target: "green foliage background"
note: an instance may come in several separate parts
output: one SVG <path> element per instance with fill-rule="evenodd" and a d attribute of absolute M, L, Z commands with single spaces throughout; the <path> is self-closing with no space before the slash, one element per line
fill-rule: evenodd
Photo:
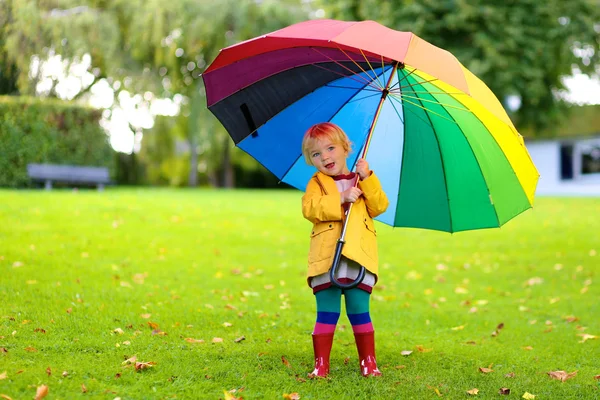
<path fill-rule="evenodd" d="M 106 134 L 98 122 L 101 115 L 100 111 L 59 101 L 42 101 L 38 99 L 25 97 L 4 97 L 0 98 L 0 186 L 16 187 L 30 185 L 26 169 L 28 163 L 48 163 L 113 167 L 114 161 L 114 153 L 111 148 Z"/>

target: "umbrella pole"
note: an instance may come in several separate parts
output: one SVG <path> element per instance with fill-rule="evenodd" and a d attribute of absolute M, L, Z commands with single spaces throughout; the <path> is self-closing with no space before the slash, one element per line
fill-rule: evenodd
<path fill-rule="evenodd" d="M 345 239 L 347 228 L 347 223 L 354 203 L 350 203 L 349 207 L 345 214 L 344 222 L 341 235 L 337 242 L 332 264 L 330 271 L 330 279 L 332 284 L 337 287 L 343 289 L 351 289 L 359 285 L 364 278 L 366 272 L 364 267 L 360 266 L 359 274 L 356 279 L 352 282 L 345 284 L 337 280 L 335 276 L 338 269 L 342 254 L 342 250 L 345 243 Z M 398 68 L 405 68 L 403 63 L 396 62 L 384 89 L 382 90 L 382 94 L 374 118 L 372 122 L 364 145 L 362 154 L 360 158 L 365 158 L 370 144 L 371 138 L 382 108 L 383 104 L 389 93 L 389 89 L 394 76 Z M 358 178 L 355 183 L 354 187 L 358 186 Z"/>

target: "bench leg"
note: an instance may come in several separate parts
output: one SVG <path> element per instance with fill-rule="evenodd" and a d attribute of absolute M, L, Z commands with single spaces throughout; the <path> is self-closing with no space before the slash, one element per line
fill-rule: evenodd
<path fill-rule="evenodd" d="M 50 180 L 46 180 L 45 183 L 45 190 L 51 190 L 52 188 L 52 181 Z"/>

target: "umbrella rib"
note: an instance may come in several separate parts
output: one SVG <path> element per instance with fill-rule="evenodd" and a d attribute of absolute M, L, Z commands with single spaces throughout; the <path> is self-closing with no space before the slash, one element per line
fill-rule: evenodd
<path fill-rule="evenodd" d="M 375 80 L 373 80 L 373 78 L 352 58 L 342 49 L 336 44 L 337 48 L 350 60 L 362 70 L 368 76 L 372 79 L 372 82 L 375 82 L 377 80 L 377 76 L 375 73 Z M 378 84 L 379 89 L 383 90 L 383 86 L 380 85 L 378 81 L 377 82 L 377 86 Z"/>
<path fill-rule="evenodd" d="M 416 113 L 410 109 L 403 107 L 403 109 L 409 111 L 422 121 L 429 126 L 433 128 L 433 126 L 431 123 L 431 122 L 425 120 L 420 116 Z M 400 103 L 400 104 L 404 106 L 404 102 L 399 100 L 399 97 L 397 96 L 392 96 L 391 99 L 396 101 Z"/>
<path fill-rule="evenodd" d="M 374 94 L 366 95 L 365 97 L 361 98 L 353 99 L 349 101 L 346 102 L 346 104 L 348 104 L 357 101 L 362 100 L 376 96 L 380 96 L 380 93 L 376 93 Z"/>
<path fill-rule="evenodd" d="M 408 74 L 404 76 L 403 77 L 403 78 L 394 84 L 389 90 L 391 92 L 395 90 L 400 91 L 401 87 L 399 87 L 396 89 L 395 88 L 396 85 L 400 85 L 401 82 L 409 76 L 415 72 L 416 72 L 417 69 L 415 68 Z"/>
<path fill-rule="evenodd" d="M 404 126 L 404 120 L 400 115 L 400 114 L 395 106 L 393 101 L 390 101 L 390 103 L 394 109 L 398 117 Z M 401 101 L 400 104 L 402 104 Z"/>
<path fill-rule="evenodd" d="M 351 72 L 352 72 L 352 75 L 345 75 L 342 73 L 333 70 L 322 66 L 318 64 L 310 64 L 312 65 L 319 68 L 323 69 L 327 71 L 332 72 L 345 78 L 348 78 L 360 84 L 365 84 L 377 91 L 381 93 L 381 91 L 378 87 L 374 85 L 367 79 L 358 74 L 342 65 L 345 68 Z M 355 77 L 359 77 L 361 79 L 356 79 Z"/>
<path fill-rule="evenodd" d="M 356 74 L 357 73 L 339 62 L 333 59 L 329 56 L 321 52 L 314 47 L 311 47 L 312 50 L 315 51 L 328 59 L 338 65 L 350 72 L 353 76 L 361 76 Z M 351 58 L 342 50 L 342 51 L 347 58 L 360 68 L 363 72 L 367 74 L 371 80 L 371 81 L 363 77 L 361 77 L 362 80 L 370 85 L 373 81 L 370 75 L 364 71 L 364 70 L 356 61 Z M 377 89 L 381 89 L 383 88 L 376 86 L 372 86 Z M 319 66 L 315 63 L 311 65 Z M 349 77 L 350 75 L 346 76 Z M 331 71 L 334 72 L 336 71 Z"/>
<path fill-rule="evenodd" d="M 355 90 L 358 88 L 354 87 L 348 86 L 343 86 L 331 85 L 327 84 L 326 87 L 335 88 L 346 89 Z M 380 90 L 370 89 L 361 89 L 364 91 L 373 92 L 377 94 L 381 94 L 381 92 Z"/>
<path fill-rule="evenodd" d="M 384 85 L 379 79 L 379 77 L 377 73 L 375 71 L 370 62 L 363 52 L 359 47 L 359 52 L 360 50 L 361 54 L 369 66 L 369 67 L 374 74 L 376 78 L 378 83 L 381 87 L 383 90 Z M 383 68 L 381 73 L 385 73 L 385 68 Z"/>
<path fill-rule="evenodd" d="M 401 86 L 398 88 L 399 90 L 412 87 L 413 86 L 417 85 L 421 85 L 425 83 L 428 83 L 440 80 L 437 78 L 435 78 L 430 80 L 419 82 L 415 82 L 414 84 L 410 84 L 405 86 Z"/>
<path fill-rule="evenodd" d="M 457 122 L 431 110 L 416 103 L 407 99 L 404 99 L 404 102 L 409 104 L 420 108 L 428 112 L 438 116 L 451 122 L 457 125 L 459 124 Z M 389 94 L 393 97 L 399 97 L 401 96 Z"/>
<path fill-rule="evenodd" d="M 406 95 L 407 94 L 401 94 L 401 97 L 403 97 L 420 100 L 422 103 L 423 101 L 441 105 L 442 106 L 449 108 L 451 108 L 472 113 L 472 111 L 471 110 L 467 108 L 463 108 L 456 106 L 439 102 L 432 100 L 423 99 L 418 97 Z M 392 94 L 395 95 L 397 94 Z"/>
<path fill-rule="evenodd" d="M 424 91 L 417 91 L 413 90 L 410 92 L 414 93 L 427 94 L 431 94 L 450 95 L 465 95 L 469 96 L 465 93 L 459 92 L 448 92 L 440 91 L 442 92 Z M 399 89 L 395 89 L 392 93 L 396 94 L 400 94 L 403 92 Z"/>

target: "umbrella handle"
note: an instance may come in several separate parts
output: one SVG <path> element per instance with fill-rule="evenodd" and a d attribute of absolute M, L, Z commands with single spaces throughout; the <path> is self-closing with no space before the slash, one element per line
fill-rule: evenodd
<path fill-rule="evenodd" d="M 362 266 L 360 266 L 360 270 L 358 276 L 354 281 L 347 284 L 341 283 L 334 277 L 338 269 L 341 258 L 342 253 L 342 249 L 345 243 L 341 238 L 337 240 L 336 249 L 334 256 L 332 266 L 330 270 L 330 278 L 332 285 L 341 289 L 350 289 L 354 288 L 360 284 L 363 280 L 365 276 L 365 268 Z"/>

